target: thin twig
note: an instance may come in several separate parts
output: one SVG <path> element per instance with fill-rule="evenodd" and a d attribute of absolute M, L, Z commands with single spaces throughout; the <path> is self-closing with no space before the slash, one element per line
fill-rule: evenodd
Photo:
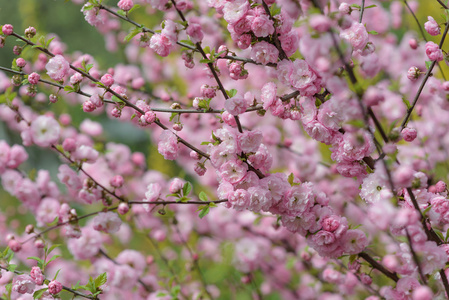
<path fill-rule="evenodd" d="M 426 74 L 421 83 L 415 96 L 411 106 L 407 109 L 407 113 L 403 120 L 401 124 L 401 130 L 405 128 L 420 96 L 428 79 L 431 75 L 434 67 L 437 61 L 433 61 L 430 66 L 426 73 Z M 439 48 L 442 49 L 442 47 L 449 29 L 449 23 L 446 23 L 445 29 L 443 35 L 439 44 Z"/>
<path fill-rule="evenodd" d="M 379 271 L 385 275 L 389 278 L 396 282 L 400 279 L 399 278 L 396 273 L 393 273 L 388 270 L 382 265 L 373 258 L 367 253 L 366 252 L 362 252 L 357 255 L 362 258 L 370 264 L 371 264 L 371 266 Z"/>

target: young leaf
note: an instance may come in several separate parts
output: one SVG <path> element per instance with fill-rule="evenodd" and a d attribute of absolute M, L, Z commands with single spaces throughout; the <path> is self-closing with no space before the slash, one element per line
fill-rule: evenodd
<path fill-rule="evenodd" d="M 199 216 L 201 219 L 208 214 L 210 210 L 210 206 L 207 206 L 201 210 L 199 214 Z"/>
<path fill-rule="evenodd" d="M 226 91 L 229 97 L 233 97 L 237 94 L 237 90 L 236 89 L 232 89 L 228 91 Z"/>
<path fill-rule="evenodd" d="M 103 285 L 107 282 L 107 273 L 105 272 L 101 274 L 95 279 L 95 284 L 97 288 Z"/>
<path fill-rule="evenodd" d="M 190 182 L 186 182 L 183 187 L 183 194 L 184 196 L 188 196 L 190 193 L 192 189 L 192 186 Z"/>
<path fill-rule="evenodd" d="M 207 194 L 203 191 L 202 190 L 199 194 L 199 199 L 202 201 L 208 201 L 208 198 Z"/>
<path fill-rule="evenodd" d="M 57 280 L 56 279 L 61 269 L 58 269 L 58 270 L 55 275 L 53 279 L 53 280 Z"/>
<path fill-rule="evenodd" d="M 48 289 L 49 288 L 45 288 L 38 290 L 33 293 L 33 299 L 40 299 L 43 295 Z"/>

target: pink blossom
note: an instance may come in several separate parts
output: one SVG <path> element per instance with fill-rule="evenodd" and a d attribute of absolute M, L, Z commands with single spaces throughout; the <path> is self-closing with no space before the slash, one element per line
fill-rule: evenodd
<path fill-rule="evenodd" d="M 412 295 L 412 299 L 415 300 L 430 300 L 434 299 L 434 295 L 431 289 L 427 286 L 420 286 L 413 290 Z"/>
<path fill-rule="evenodd" d="M 46 197 L 46 198 L 42 199 L 40 203 L 36 213 L 35 214 L 37 222 L 39 226 L 44 226 L 49 223 L 52 223 L 58 216 L 60 209 L 60 203 L 56 199 Z"/>
<path fill-rule="evenodd" d="M 247 171 L 247 165 L 245 164 L 240 160 L 230 160 L 222 165 L 220 168 L 220 176 L 225 180 L 233 184 L 237 183 L 241 181 L 245 175 Z"/>
<path fill-rule="evenodd" d="M 285 193 L 290 187 L 287 181 L 286 175 L 282 173 L 273 173 L 275 174 L 271 174 L 260 180 L 260 186 L 261 186 L 269 190 L 270 190 L 274 204 L 276 204 L 281 200 Z"/>
<path fill-rule="evenodd" d="M 309 25 L 315 30 L 321 33 L 325 32 L 329 30 L 331 26 L 331 20 L 326 16 L 319 14 L 315 14 L 310 17 Z"/>
<path fill-rule="evenodd" d="M 256 37 L 265 37 L 274 33 L 274 25 L 273 21 L 266 15 L 264 14 L 259 16 L 248 18 L 251 23 L 251 29 Z"/>
<path fill-rule="evenodd" d="M 8 158 L 6 162 L 6 167 L 13 169 L 17 168 L 18 167 L 24 162 L 28 159 L 28 155 L 24 148 L 22 146 L 18 145 L 13 145 L 9 150 L 8 157 L 7 155 Z M 0 156 L 0 161 L 2 160 Z"/>
<path fill-rule="evenodd" d="M 53 80 L 58 81 L 62 81 L 67 74 L 70 68 L 69 64 L 62 55 L 56 55 L 55 57 L 51 58 L 45 67 L 47 71 L 47 73 Z"/>
<path fill-rule="evenodd" d="M 268 82 L 262 87 L 261 94 L 261 99 L 263 104 L 263 108 L 266 110 L 273 105 L 276 98 L 277 88 L 276 84 L 272 82 Z"/>
<path fill-rule="evenodd" d="M 195 22 L 190 22 L 186 30 L 186 32 L 189 36 L 192 42 L 195 44 L 202 41 L 204 35 L 200 24 Z"/>
<path fill-rule="evenodd" d="M 354 229 L 352 230 L 348 230 L 341 240 L 342 246 L 344 250 L 344 252 L 351 255 L 353 254 L 357 254 L 364 250 L 368 245 L 368 240 L 364 232 L 358 229 Z"/>
<path fill-rule="evenodd" d="M 234 209 L 238 211 L 240 211 L 248 208 L 250 204 L 251 197 L 248 191 L 242 189 L 238 189 L 228 195 L 228 201 L 227 203 Z"/>
<path fill-rule="evenodd" d="M 260 210 L 264 211 L 268 211 L 272 205 L 272 199 L 271 192 L 267 189 L 258 186 L 254 187 L 251 187 L 247 190 L 250 195 L 250 203 L 248 209 L 253 211 L 255 212 L 259 212 Z"/>
<path fill-rule="evenodd" d="M 241 133 L 238 137 L 238 142 L 241 150 L 246 153 L 255 152 L 258 150 L 261 143 L 263 139 L 263 135 L 261 131 L 257 130 L 255 131 L 247 131 L 242 134 Z"/>
<path fill-rule="evenodd" d="M 98 252 L 102 243 L 101 234 L 97 231 L 96 231 L 89 227 L 82 227 L 81 230 L 81 237 L 76 239 L 72 239 L 68 240 L 67 245 L 69 250 L 76 259 L 89 259 L 95 256 Z"/>
<path fill-rule="evenodd" d="M 159 183 L 151 183 L 147 186 L 147 190 L 145 193 L 145 197 L 143 200 L 143 202 L 153 202 L 159 200 L 160 194 L 161 196 L 161 191 L 162 189 Z M 150 209 L 154 207 L 154 205 L 146 204 L 145 204 L 144 203 L 143 208 L 148 212 L 152 210 Z"/>
<path fill-rule="evenodd" d="M 125 11 L 129 11 L 133 6 L 134 5 L 133 0 L 120 0 L 117 5 L 121 10 Z"/>
<path fill-rule="evenodd" d="M 440 27 L 433 17 L 429 16 L 428 17 L 428 21 L 424 23 L 424 27 L 427 32 L 432 36 L 436 36 L 440 34 L 441 33 L 441 29 Z"/>
<path fill-rule="evenodd" d="M 248 106 L 247 102 L 244 97 L 238 94 L 233 97 L 226 100 L 225 105 L 224 105 L 227 112 L 234 116 L 236 116 L 245 112 Z"/>
<path fill-rule="evenodd" d="M 241 18 L 245 16 L 245 15 L 249 9 L 249 2 L 246 0 L 236 0 L 234 1 L 226 1 L 223 8 L 224 18 L 229 24 L 233 24 L 240 20 Z"/>
<path fill-rule="evenodd" d="M 262 64 L 265 65 L 269 63 L 276 63 L 278 60 L 279 52 L 277 48 L 273 45 L 267 42 L 263 41 L 261 41 L 252 46 L 251 53 L 251 58 L 257 62 Z"/>
<path fill-rule="evenodd" d="M 156 52 L 160 56 L 164 57 L 168 56 L 173 46 L 171 41 L 167 36 L 157 33 L 151 37 L 150 42 L 150 48 Z"/>
<path fill-rule="evenodd" d="M 70 188 L 74 190 L 76 190 L 81 189 L 82 185 L 81 181 L 78 176 L 77 173 L 68 166 L 64 164 L 59 166 L 59 172 L 57 175 L 60 181 L 65 184 Z"/>
<path fill-rule="evenodd" d="M 169 130 L 164 130 L 159 139 L 158 148 L 158 152 L 162 155 L 163 155 L 166 160 L 173 160 L 177 158 L 178 154 L 178 141 L 176 135 Z"/>
<path fill-rule="evenodd" d="M 26 275 L 19 275 L 15 277 L 14 278 L 12 285 L 12 290 L 19 293 L 20 294 L 32 294 L 35 288 L 35 283 L 30 276 Z"/>
<path fill-rule="evenodd" d="M 98 151 L 97 151 L 91 147 L 86 145 L 80 145 L 73 153 L 73 158 L 78 161 L 82 161 L 88 163 L 93 163 L 97 160 L 99 155 Z"/>
<path fill-rule="evenodd" d="M 311 208 L 314 204 L 314 195 L 311 183 L 301 183 L 303 184 L 293 186 L 286 192 L 280 204 L 281 209 L 284 214 L 291 216 L 299 217 L 307 210 Z"/>
<path fill-rule="evenodd" d="M 106 233 L 113 233 L 117 232 L 120 228 L 122 222 L 121 220 L 116 213 L 112 212 L 104 212 L 106 213 L 100 212 L 93 220 L 93 228 L 98 231 L 102 231 Z"/>
<path fill-rule="evenodd" d="M 184 184 L 184 181 L 182 179 L 178 178 L 174 178 L 171 182 L 169 188 L 170 193 L 175 194 L 175 193 L 179 193 L 182 189 Z"/>
<path fill-rule="evenodd" d="M 59 282 L 55 280 L 52 280 L 48 285 L 48 290 L 50 294 L 55 295 L 61 292 L 63 288 L 62 284 Z"/>
<path fill-rule="evenodd" d="M 439 47 L 438 45 L 433 42 L 430 41 L 426 43 L 425 48 L 426 54 L 428 58 L 432 61 L 436 61 L 438 62 L 443 60 L 444 58 L 443 52 L 442 51 Z"/>
<path fill-rule="evenodd" d="M 30 276 L 37 285 L 42 285 L 44 281 L 45 277 L 43 275 L 42 271 L 39 267 L 33 266 L 30 272 Z"/>
<path fill-rule="evenodd" d="M 285 53 L 287 57 L 289 57 L 293 55 L 298 49 L 299 45 L 299 37 L 297 32 L 295 31 L 290 31 L 292 32 L 285 33 L 280 36 L 279 37 L 279 41 L 281 42 L 281 46 Z"/>
<path fill-rule="evenodd" d="M 57 142 L 59 138 L 60 132 L 60 127 L 58 122 L 54 118 L 47 116 L 42 115 L 33 120 L 30 126 L 30 134 L 33 142 L 37 145 L 41 147 L 48 147 Z"/>
<path fill-rule="evenodd" d="M 368 41 L 368 34 L 366 29 L 364 25 L 360 23 L 356 22 L 354 22 L 351 26 L 351 27 L 345 30 L 344 30 L 340 33 L 340 37 L 344 39 L 351 44 L 354 50 L 362 50 L 366 45 Z"/>

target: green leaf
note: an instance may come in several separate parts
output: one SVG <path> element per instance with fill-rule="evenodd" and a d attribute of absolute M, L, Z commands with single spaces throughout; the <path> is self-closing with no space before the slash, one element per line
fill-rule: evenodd
<path fill-rule="evenodd" d="M 53 279 L 54 280 L 56 280 L 59 273 L 61 269 L 58 269 L 58 270 L 55 275 Z"/>
<path fill-rule="evenodd" d="M 431 61 L 426 61 L 425 64 L 426 64 L 426 68 L 429 69 L 430 69 L 433 62 Z"/>
<path fill-rule="evenodd" d="M 361 6 L 356 4 L 352 4 L 352 5 L 349 6 L 351 7 L 355 7 L 353 8 L 361 9 Z"/>
<path fill-rule="evenodd" d="M 38 290 L 33 293 L 33 299 L 40 299 L 43 295 L 48 289 L 49 288 L 45 288 Z"/>
<path fill-rule="evenodd" d="M 237 90 L 236 89 L 232 89 L 228 91 L 226 91 L 229 97 L 233 97 L 237 94 Z"/>
<path fill-rule="evenodd" d="M 128 14 L 137 9 L 141 7 L 139 4 L 135 4 L 128 12 Z"/>
<path fill-rule="evenodd" d="M 94 65 L 95 64 L 89 64 L 87 65 L 85 70 L 88 72 L 91 70 L 89 69 L 92 69 Z"/>
<path fill-rule="evenodd" d="M 210 59 L 202 59 L 198 62 L 203 63 L 213 63 L 214 61 Z"/>
<path fill-rule="evenodd" d="M 201 210 L 199 214 L 199 216 L 201 219 L 208 214 L 210 210 L 210 206 L 207 206 Z"/>
<path fill-rule="evenodd" d="M 366 6 L 365 9 L 367 9 L 377 7 L 377 5 L 368 5 L 370 6 Z"/>
<path fill-rule="evenodd" d="M 143 31 L 139 28 L 136 28 L 132 30 L 124 39 L 124 41 L 129 42 L 133 37 L 142 32 Z"/>
<path fill-rule="evenodd" d="M 180 41 L 179 42 L 192 46 L 193 48 L 195 45 L 192 41 L 188 40 L 182 40 Z"/>
<path fill-rule="evenodd" d="M 12 264 L 8 265 L 8 268 L 7 268 L 9 272 L 14 272 L 16 270 L 17 266 L 18 265 Z"/>
<path fill-rule="evenodd" d="M 293 185 L 294 181 L 294 177 L 293 173 L 290 173 L 289 177 L 288 175 L 288 181 L 291 186 Z"/>
<path fill-rule="evenodd" d="M 364 128 L 365 126 L 364 122 L 362 121 L 364 120 L 350 120 L 352 121 L 348 121 L 347 124 L 351 125 L 358 128 Z"/>
<path fill-rule="evenodd" d="M 199 199 L 202 201 L 208 201 L 208 198 L 207 194 L 203 191 L 202 190 L 199 194 Z"/>
<path fill-rule="evenodd" d="M 32 259 L 37 261 L 39 265 L 40 263 L 42 266 L 44 262 L 45 261 L 37 257 L 31 256 L 33 257 L 29 257 L 26 259 Z"/>
<path fill-rule="evenodd" d="M 179 113 L 172 113 L 169 120 L 171 122 L 178 114 Z"/>
<path fill-rule="evenodd" d="M 126 12 L 122 10 L 118 10 L 117 13 L 118 14 L 124 17 L 126 17 Z"/>
<path fill-rule="evenodd" d="M 175 201 L 180 202 L 186 202 L 190 200 L 191 198 L 184 196 L 179 198 Z"/>
<path fill-rule="evenodd" d="M 444 236 L 443 236 L 442 232 L 437 229 L 434 229 L 434 232 L 439 236 L 441 240 L 444 240 Z"/>
<path fill-rule="evenodd" d="M 97 288 L 103 285 L 107 282 L 107 273 L 105 272 L 101 274 L 95 279 L 95 284 Z"/>
<path fill-rule="evenodd" d="M 403 96 L 402 100 L 405 105 L 406 105 L 406 106 L 408 110 L 411 106 L 410 102 L 404 97 Z"/>
<path fill-rule="evenodd" d="M 352 255 L 350 255 L 349 260 L 352 264 L 356 259 L 357 259 L 358 255 L 354 254 Z"/>
<path fill-rule="evenodd" d="M 188 196 L 190 193 L 192 189 L 192 186 L 190 182 L 186 182 L 183 187 L 183 196 Z"/>
<path fill-rule="evenodd" d="M 46 48 L 50 47 L 49 46 L 49 45 L 54 38 L 55 40 L 55 37 L 52 37 L 52 38 L 47 41 L 46 40 L 45 47 Z"/>
<path fill-rule="evenodd" d="M 373 30 L 366 32 L 369 34 L 375 35 L 378 35 L 378 32 Z"/>
<path fill-rule="evenodd" d="M 61 246 L 61 244 L 56 244 L 52 245 L 49 249 L 48 247 L 47 255 L 49 254 L 55 249 Z"/>
<path fill-rule="evenodd" d="M 75 90 L 72 86 L 65 86 L 64 89 L 64 91 L 68 91 L 66 92 L 71 93 L 75 92 Z"/>
<path fill-rule="evenodd" d="M 60 257 L 62 256 L 60 255 L 54 255 L 56 256 L 52 256 L 46 263 L 45 266 L 46 266 L 51 262 Z"/>

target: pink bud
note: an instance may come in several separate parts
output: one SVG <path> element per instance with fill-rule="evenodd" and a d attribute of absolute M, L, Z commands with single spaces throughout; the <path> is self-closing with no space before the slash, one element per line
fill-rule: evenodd
<path fill-rule="evenodd" d="M 31 224 L 30 224 L 26 226 L 25 231 L 27 234 L 30 234 L 34 232 L 34 226 Z"/>
<path fill-rule="evenodd" d="M 111 186 L 116 187 L 114 188 L 119 188 L 123 185 L 124 181 L 123 177 L 119 175 L 115 175 L 110 181 Z"/>
<path fill-rule="evenodd" d="M 124 202 L 120 203 L 117 210 L 120 215 L 122 215 L 126 214 L 129 210 L 129 205 L 126 203 L 122 203 Z"/>
<path fill-rule="evenodd" d="M 56 103 L 58 100 L 58 96 L 54 94 L 51 94 L 49 97 L 49 101 L 52 103 Z"/>
<path fill-rule="evenodd" d="M 6 24 L 2 26 L 2 31 L 4 35 L 8 35 L 7 36 L 12 34 L 13 32 L 13 26 L 10 24 Z"/>
<path fill-rule="evenodd" d="M 54 295 L 60 293 L 62 291 L 63 287 L 61 283 L 55 280 L 52 280 L 48 285 L 48 289 L 49 293 Z"/>
<path fill-rule="evenodd" d="M 438 181 L 435 186 L 436 190 L 436 192 L 441 193 L 445 192 L 447 188 L 447 187 L 446 183 L 442 181 Z"/>
<path fill-rule="evenodd" d="M 89 100 L 88 100 L 83 103 L 83 111 L 86 112 L 91 112 L 95 110 L 96 108 L 96 106 Z"/>
<path fill-rule="evenodd" d="M 111 76 L 113 75 L 106 73 L 108 74 L 103 75 L 100 80 L 105 86 L 109 87 L 113 85 L 114 81 L 113 77 Z"/>
<path fill-rule="evenodd" d="M 408 142 L 412 142 L 417 136 L 417 132 L 416 129 L 410 128 L 404 128 L 401 133 L 404 140 Z"/>
<path fill-rule="evenodd" d="M 25 32 L 24 32 L 27 37 L 27 38 L 31 38 L 35 36 L 36 34 L 36 30 L 35 28 L 30 26 L 30 28 L 29 26 L 26 30 L 25 28 Z"/>
<path fill-rule="evenodd" d="M 26 63 L 25 59 L 21 58 L 18 58 L 16 61 L 16 65 L 20 68 L 21 68 L 25 67 Z"/>
<path fill-rule="evenodd" d="M 17 241 L 14 239 L 13 239 L 8 242 L 8 247 L 14 252 L 19 252 L 22 248 L 21 244 Z"/>
<path fill-rule="evenodd" d="M 40 79 L 40 75 L 37 73 L 34 72 L 32 73 L 28 76 L 28 79 L 29 83 L 34 85 L 38 83 Z"/>
<path fill-rule="evenodd" d="M 68 138 L 64 140 L 62 145 L 64 150 L 68 152 L 72 152 L 76 150 L 76 142 L 75 140 L 71 138 Z"/>
<path fill-rule="evenodd" d="M 418 48 L 418 43 L 416 39 L 411 39 L 410 38 L 409 43 L 410 48 L 414 50 Z"/>

